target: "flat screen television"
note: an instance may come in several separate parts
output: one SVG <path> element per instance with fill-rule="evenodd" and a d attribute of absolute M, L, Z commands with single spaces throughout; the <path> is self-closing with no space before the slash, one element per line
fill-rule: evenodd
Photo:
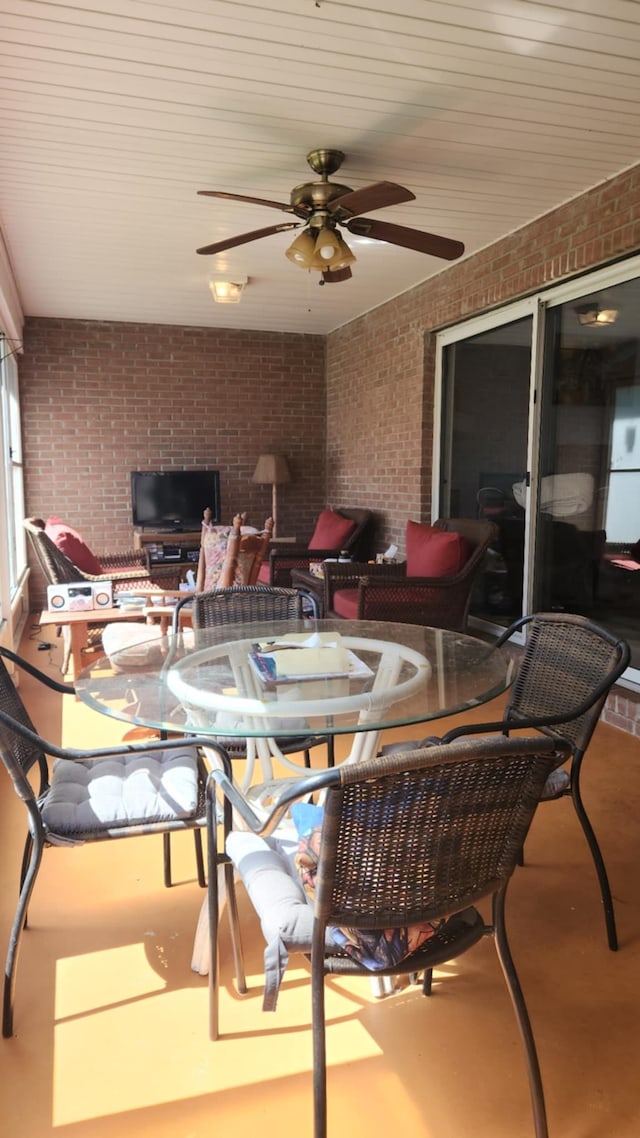
<path fill-rule="evenodd" d="M 161 531 L 172 532 L 200 529 L 204 509 L 209 507 L 213 513 L 212 521 L 220 523 L 220 479 L 218 470 L 171 470 L 162 472 L 154 471 L 137 471 L 131 473 L 131 493 L 133 526 Z"/>

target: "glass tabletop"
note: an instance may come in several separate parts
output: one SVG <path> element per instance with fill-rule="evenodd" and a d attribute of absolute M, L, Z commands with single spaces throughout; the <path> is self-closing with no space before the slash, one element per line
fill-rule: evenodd
<path fill-rule="evenodd" d="M 375 730 L 427 721 L 474 707 L 505 691 L 513 677 L 513 664 L 506 650 L 496 650 L 481 639 L 447 630 L 388 622 L 312 620 L 229 625 L 152 638 L 141 624 L 139 642 L 101 658 L 82 671 L 75 683 L 78 698 L 97 711 L 127 722 L 167 731 L 231 737 L 295 737 L 312 732 L 323 735 Z"/>

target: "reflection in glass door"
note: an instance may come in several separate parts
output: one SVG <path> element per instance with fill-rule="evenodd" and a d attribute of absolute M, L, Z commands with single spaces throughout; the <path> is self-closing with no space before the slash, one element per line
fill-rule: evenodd
<path fill-rule="evenodd" d="M 525 499 L 529 422 L 532 316 L 523 318 L 446 345 L 443 352 L 442 413 L 443 430 L 438 513 L 443 516 L 484 517 L 496 523 L 498 536 L 488 554 L 473 595 L 470 616 L 504 626 L 522 614 L 526 522 Z"/>
<path fill-rule="evenodd" d="M 583 613 L 629 639 L 634 667 L 640 666 L 640 341 L 637 330 L 640 305 L 640 281 L 632 279 L 548 309 L 546 316 L 540 455 L 540 484 L 535 546 L 533 603 L 534 607 Z"/>

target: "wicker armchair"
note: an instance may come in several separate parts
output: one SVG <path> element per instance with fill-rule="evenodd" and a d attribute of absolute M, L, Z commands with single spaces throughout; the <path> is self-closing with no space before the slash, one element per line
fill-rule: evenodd
<path fill-rule="evenodd" d="M 76 582 L 111 582 L 114 601 L 119 593 L 144 589 L 150 595 L 178 589 L 180 577 L 174 566 L 159 567 L 151 574 L 147 566 L 144 551 L 132 551 L 103 555 L 98 558 L 90 555 L 100 566 L 102 573 L 90 573 L 78 567 L 45 531 L 45 523 L 39 518 L 29 517 L 22 522 L 47 584 L 62 584 Z M 102 650 L 102 636 L 104 623 L 88 626 L 88 638 L 86 650 L 97 651 Z M 63 629 L 64 649 L 61 671 L 66 674 L 69 664 L 71 649 L 71 643 L 68 626 Z"/>
<path fill-rule="evenodd" d="M 599 883 L 609 949 L 617 950 L 618 942 L 613 901 L 604 859 L 582 798 L 580 779 L 583 759 L 610 690 L 629 665 L 630 649 L 627 642 L 581 615 L 561 613 L 538 613 L 521 618 L 505 630 L 495 645 L 497 650 L 522 629 L 526 629 L 527 641 L 502 721 L 486 724 L 476 724 L 454 729 L 443 738 L 450 740 L 473 733 L 535 727 L 549 737 L 568 740 L 571 745 L 571 762 L 568 769 L 555 770 L 544 790 L 542 801 L 553 801 L 565 796 L 570 797 L 590 850 Z"/>
<path fill-rule="evenodd" d="M 494 722 L 469 724 L 455 728 L 443 736 L 441 742 L 449 742 L 461 737 L 489 732 L 507 733 L 516 728 L 537 729 L 551 738 L 568 740 L 571 746 L 571 766 L 553 771 L 543 791 L 542 801 L 553 801 L 565 796 L 571 797 L 575 811 L 587 841 L 599 882 L 609 949 L 616 951 L 618 943 L 613 901 L 604 860 L 582 798 L 580 778 L 583 759 L 610 690 L 629 665 L 630 649 L 627 642 L 581 615 L 561 613 L 537 613 L 520 618 L 502 633 L 494 646 L 496 651 L 522 630 L 526 630 L 526 644 L 502 719 Z M 385 754 L 427 745 L 429 739 L 385 745 L 380 753 Z"/>
<path fill-rule="evenodd" d="M 8 660 L 32 677 L 43 691 L 47 688 L 75 699 L 75 688 L 54 680 L 11 651 L 0 647 L 0 758 L 10 777 L 10 784 L 26 808 L 26 836 L 19 878 L 19 897 L 10 933 L 5 969 L 2 1034 L 5 1038 L 13 1034 L 14 993 L 21 936 L 27 923 L 28 909 L 45 848 L 59 846 L 80 848 L 87 843 L 153 834 L 163 835 L 165 885 L 171 886 L 170 835 L 173 831 L 193 830 L 196 846 L 198 882 L 205 887 L 201 832 L 206 823 L 205 787 L 208 774 L 199 744 L 210 740 L 180 738 L 146 743 L 143 749 L 125 745 L 99 749 L 76 749 L 68 751 L 38 735 L 4 661 Z"/>
<path fill-rule="evenodd" d="M 473 550 L 460 572 L 448 577 L 420 577 L 407 575 L 406 564 L 372 565 L 362 563 L 330 562 L 324 565 L 325 583 L 325 612 L 331 615 L 361 619 L 410 623 L 462 631 L 466 629 L 472 589 L 488 547 L 497 537 L 497 527 L 489 521 L 461 518 L 436 520 L 434 529 L 458 533 L 466 539 Z"/>
<path fill-rule="evenodd" d="M 308 544 L 299 544 L 273 545 L 259 576 L 259 582 L 280 587 L 291 587 L 291 573 L 293 569 L 309 570 L 310 562 L 337 557 L 343 549 L 355 557 L 365 557 L 369 555 L 369 541 L 372 522 L 372 515 L 369 510 L 358 508 L 340 508 L 334 512 L 356 522 L 356 527 L 348 538 L 344 539 L 338 548 L 309 548 Z"/>
<path fill-rule="evenodd" d="M 179 577 L 174 567 L 159 567 L 150 575 L 144 551 L 131 551 L 102 555 L 96 558 L 102 569 L 101 574 L 89 573 L 78 567 L 55 543 L 45 531 L 45 525 L 41 519 L 29 517 L 23 523 L 39 565 L 48 584 L 60 584 L 78 581 L 112 581 L 114 594 L 140 586 L 149 587 L 153 592 L 155 580 L 159 591 L 178 587 Z"/>
<path fill-rule="evenodd" d="M 231 778 L 216 770 L 208 787 L 209 805 L 210 1038 L 218 1038 L 217 974 L 218 906 L 218 865 L 225 862 L 225 878 L 239 991 L 245 990 L 232 865 L 237 869 L 259 918 L 265 938 L 265 1010 L 273 1010 L 290 951 L 310 955 L 314 1077 L 314 1136 L 326 1138 L 327 1116 L 324 975 L 381 976 L 426 972 L 425 996 L 430 994 L 431 969 L 459 956 L 487 935 L 493 938 L 524 1045 L 537 1138 L 547 1138 L 543 1090 L 532 1029 L 507 938 L 505 908 L 507 888 L 549 772 L 566 758 L 569 744 L 557 740 L 495 737 L 424 749 L 314 773 L 283 792 L 267 823 L 261 824 Z M 300 839 L 274 829 L 294 800 L 322 791 L 324 802 L 322 817 L 296 819 Z M 225 854 L 217 849 L 219 831 L 211 798 L 214 780 L 245 826 L 226 835 Z M 475 906 L 483 898 L 491 899 L 492 919 L 487 924 Z M 496 1110 L 501 1109 L 499 1084 Z M 455 988 L 455 976 L 445 986 Z"/>

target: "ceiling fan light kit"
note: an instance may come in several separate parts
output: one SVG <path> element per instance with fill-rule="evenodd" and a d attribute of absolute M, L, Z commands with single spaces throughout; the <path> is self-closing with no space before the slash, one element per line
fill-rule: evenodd
<path fill-rule="evenodd" d="M 400 246 L 425 254 L 449 260 L 457 259 L 464 251 L 464 245 L 460 242 L 433 234 L 360 216 L 366 212 L 415 200 L 415 195 L 406 188 L 390 182 L 379 182 L 354 191 L 350 187 L 329 181 L 329 176 L 339 169 L 346 156 L 340 151 L 321 147 L 308 153 L 307 160 L 313 171 L 320 175 L 320 181 L 300 184 L 292 190 L 289 204 L 221 191 L 198 191 L 200 195 L 261 205 L 295 215 L 301 221 L 276 225 L 217 242 L 197 249 L 198 254 L 211 255 L 277 233 L 304 226 L 303 232 L 298 235 L 286 251 L 286 257 L 301 268 L 321 271 L 321 284 L 348 279 L 352 276 L 350 266 L 357 259 L 336 228 L 339 224 L 355 235 Z"/>
<path fill-rule="evenodd" d="M 306 229 L 295 238 L 295 239 L 285 253 L 286 257 L 295 264 L 302 268 L 307 269 L 311 268 L 315 250 L 315 239 L 312 235 L 310 230 Z"/>

